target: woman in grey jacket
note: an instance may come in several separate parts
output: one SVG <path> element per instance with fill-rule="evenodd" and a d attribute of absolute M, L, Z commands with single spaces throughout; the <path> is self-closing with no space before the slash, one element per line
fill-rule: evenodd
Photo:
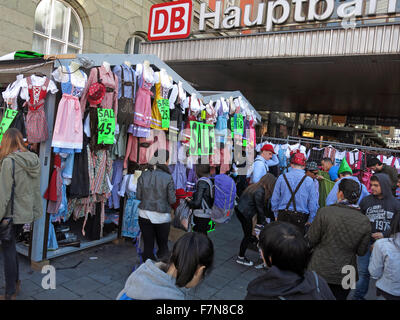
<path fill-rule="evenodd" d="M 188 289 L 196 287 L 204 277 L 211 269 L 214 257 L 214 249 L 212 241 L 204 234 L 194 232 L 183 235 L 175 244 L 173 248 L 171 257 L 167 263 L 158 262 L 158 263 L 148 260 L 129 276 L 127 280 L 124 288 L 118 295 L 117 300 L 153 300 L 158 299 L 179 300 L 183 300 L 187 298 Z"/>
<path fill-rule="evenodd" d="M 168 238 L 170 229 L 171 213 L 171 205 L 176 202 L 175 187 L 174 182 L 167 165 L 169 160 L 169 151 L 162 149 L 156 151 L 149 163 L 151 168 L 143 173 L 138 180 L 136 198 L 142 202 L 139 205 L 139 224 L 142 234 L 144 243 L 143 262 L 148 259 L 157 260 L 153 254 L 154 244 L 155 239 L 158 246 L 157 259 L 163 259 L 169 254 L 168 245 Z"/>
<path fill-rule="evenodd" d="M 387 300 L 400 300 L 400 214 L 396 214 L 393 219 L 391 228 L 392 238 L 385 238 L 377 240 L 373 246 L 373 249 L 368 269 L 372 278 L 377 279 L 376 285 L 377 289 L 377 296 L 381 296 Z"/>

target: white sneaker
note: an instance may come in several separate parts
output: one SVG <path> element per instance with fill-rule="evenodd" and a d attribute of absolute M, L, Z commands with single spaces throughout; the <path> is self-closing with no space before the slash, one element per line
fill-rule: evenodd
<path fill-rule="evenodd" d="M 246 257 L 239 257 L 238 255 L 236 262 L 243 265 L 249 266 L 253 266 L 254 263 L 251 261 Z"/>
<path fill-rule="evenodd" d="M 261 269 L 266 268 L 266 265 L 263 263 L 257 265 L 256 264 L 255 269 Z"/>

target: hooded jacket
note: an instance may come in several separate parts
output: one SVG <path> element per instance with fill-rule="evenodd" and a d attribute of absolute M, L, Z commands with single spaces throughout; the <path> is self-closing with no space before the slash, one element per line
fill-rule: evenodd
<path fill-rule="evenodd" d="M 294 272 L 281 270 L 275 266 L 271 266 L 273 267 L 266 269 L 265 274 L 250 282 L 248 286 L 246 300 L 276 300 L 280 299 L 291 300 L 336 300 L 325 280 L 322 277 L 318 276 L 318 286 L 314 273 L 306 271 L 303 277 L 300 276 Z"/>
<path fill-rule="evenodd" d="M 189 289 L 176 287 L 176 279 L 169 275 L 162 269 L 166 269 L 166 265 L 162 263 L 156 263 L 149 259 L 144 263 L 135 271 L 130 275 L 126 282 L 124 289 L 118 294 L 117 301 L 125 294 L 129 297 L 135 300 L 160 300 L 164 299 L 173 300 L 184 300 Z"/>
<path fill-rule="evenodd" d="M 34 153 L 27 151 L 25 152 L 16 152 L 12 153 L 3 159 L 0 164 L 0 220 L 11 215 L 11 204 L 10 202 L 13 182 L 12 171 L 12 158 L 15 162 L 15 186 L 14 205 L 13 224 L 23 224 L 30 223 L 42 217 L 43 213 L 43 199 L 40 190 L 40 162 L 38 156 Z"/>
<path fill-rule="evenodd" d="M 369 218 L 371 225 L 372 233 L 376 233 L 379 232 L 383 233 L 384 237 L 389 237 L 390 233 L 390 227 L 391 221 L 395 214 L 400 214 L 400 202 L 394 198 L 391 187 L 391 183 L 389 178 L 387 174 L 382 173 L 374 175 L 378 178 L 383 196 L 382 200 L 372 194 L 364 198 L 363 199 L 360 204 L 361 211 Z"/>

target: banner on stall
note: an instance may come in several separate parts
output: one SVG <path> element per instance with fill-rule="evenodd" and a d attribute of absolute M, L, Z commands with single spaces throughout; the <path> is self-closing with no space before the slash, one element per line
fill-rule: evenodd
<path fill-rule="evenodd" d="M 17 114 L 18 112 L 17 110 L 7 109 L 6 109 L 5 113 L 1 121 L 0 126 L 0 143 L 1 143 L 4 133 L 7 131 Z"/>
<path fill-rule="evenodd" d="M 190 124 L 190 155 L 201 155 L 199 156 L 208 155 L 213 155 L 215 146 L 215 130 L 214 125 L 199 122 L 191 121 Z"/>
<path fill-rule="evenodd" d="M 162 121 L 161 127 L 164 128 L 169 128 L 170 124 L 170 110 L 169 99 L 158 99 L 157 101 L 157 105 L 160 113 L 161 115 L 161 123 Z"/>
<path fill-rule="evenodd" d="M 114 144 L 115 123 L 115 119 L 114 110 L 110 109 L 97 108 L 98 116 L 98 144 Z"/>

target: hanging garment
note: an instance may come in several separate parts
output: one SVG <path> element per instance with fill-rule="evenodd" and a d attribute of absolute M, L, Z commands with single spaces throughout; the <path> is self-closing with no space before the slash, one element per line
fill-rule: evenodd
<path fill-rule="evenodd" d="M 318 149 L 320 148 L 312 148 L 308 153 L 307 161 L 312 162 L 316 162 L 319 166 L 321 163 L 322 158 L 323 160 L 324 154 L 325 149 L 324 148 Z"/>
<path fill-rule="evenodd" d="M 334 164 L 336 161 L 335 162 L 336 149 L 331 146 L 327 146 L 329 147 L 325 147 L 324 151 L 323 158 L 330 158 Z"/>
<path fill-rule="evenodd" d="M 25 117 L 25 111 L 24 104 L 26 100 L 21 96 L 22 90 L 22 84 L 23 76 L 19 75 L 14 83 L 10 84 L 7 88 L 2 94 L 4 101 L 4 107 L 19 111 L 15 117 L 9 127 L 10 128 L 15 128 L 19 130 L 23 136 L 24 140 L 27 136 L 26 134 Z M 29 99 L 29 97 L 26 98 Z"/>
<path fill-rule="evenodd" d="M 187 177 L 186 191 L 189 192 L 194 192 L 196 188 L 196 184 L 198 179 L 194 168 L 190 169 L 187 175 L 188 179 Z"/>
<path fill-rule="evenodd" d="M 186 167 L 180 162 L 178 162 L 174 165 L 170 166 L 170 171 L 172 172 L 171 176 L 172 175 L 176 189 L 186 189 L 187 181 L 186 171 Z"/>
<path fill-rule="evenodd" d="M 46 141 L 48 138 L 48 127 L 46 117 L 44 110 L 44 106 L 45 100 L 50 82 L 49 78 L 45 78 L 44 84 L 41 86 L 37 85 L 33 85 L 31 77 L 26 78 L 30 99 L 26 102 L 29 109 L 26 119 L 26 124 L 27 136 L 29 143 L 38 143 Z"/>
<path fill-rule="evenodd" d="M 112 160 L 115 160 L 120 159 L 125 157 L 126 153 L 127 139 L 128 137 L 126 128 L 128 127 L 125 125 L 121 125 L 119 129 L 119 133 L 115 135 L 116 142 L 112 147 L 111 154 Z"/>
<path fill-rule="evenodd" d="M 153 104 L 151 110 L 151 128 L 161 130 L 168 130 L 168 128 L 163 128 L 162 125 L 162 116 L 158 107 L 158 103 L 157 102 L 161 99 L 168 99 L 169 91 L 169 89 L 162 86 L 161 81 L 161 74 L 160 76 L 158 72 L 158 76 L 159 80 L 156 84 L 156 90 L 155 99 L 153 100 Z"/>
<path fill-rule="evenodd" d="M 72 199 L 81 198 L 85 198 L 89 196 L 90 183 L 89 178 L 89 166 L 88 153 L 89 147 L 88 149 L 89 138 L 84 133 L 83 138 L 83 148 L 81 153 L 74 153 L 74 165 L 72 173 L 72 179 L 71 184 L 69 187 L 69 198 Z"/>
<path fill-rule="evenodd" d="M 336 150 L 335 157 L 335 161 L 334 165 L 336 165 L 340 166 L 340 165 L 342 161 L 345 157 L 346 155 L 346 151 L 340 151 Z"/>
<path fill-rule="evenodd" d="M 108 200 L 108 207 L 110 208 L 119 209 L 120 207 L 120 197 L 118 193 L 120 189 L 123 176 L 123 160 L 116 160 L 114 161 L 113 162 L 113 171 L 111 183 L 113 187 L 111 192 L 111 196 Z"/>
<path fill-rule="evenodd" d="M 150 136 L 150 130 L 151 130 L 148 126 L 148 128 L 141 126 L 133 124 L 131 124 L 130 126 L 129 124 L 128 133 L 129 133 L 136 137 L 141 137 L 146 138 Z"/>
<path fill-rule="evenodd" d="M 279 148 L 278 153 L 279 165 L 280 173 L 287 173 L 288 171 L 288 158 L 286 157 L 287 145 L 283 145 Z"/>
<path fill-rule="evenodd" d="M 122 236 L 133 238 L 137 238 L 140 232 L 139 221 L 138 223 L 139 215 L 139 207 L 140 201 L 136 199 L 136 192 L 137 180 L 134 175 L 128 175 L 124 177 L 124 187 L 119 194 L 121 196 L 127 196 L 126 204 L 125 204 L 123 221 L 122 228 Z M 131 182 L 134 180 L 134 183 Z"/>
<path fill-rule="evenodd" d="M 291 158 L 290 157 L 292 153 L 296 153 L 298 151 L 304 154 L 305 157 L 306 155 L 306 147 L 301 145 L 299 144 L 301 143 L 299 143 L 292 145 L 288 145 L 288 147 L 286 153 L 287 158 Z"/>
<path fill-rule="evenodd" d="M 111 70 L 109 71 L 103 66 L 95 67 L 91 69 L 88 81 L 87 82 L 80 101 L 82 111 L 81 111 L 84 116 L 90 86 L 96 82 L 100 82 L 106 87 L 106 91 L 104 97 L 98 106 L 94 105 L 89 109 L 95 109 L 99 107 L 106 109 L 113 109 L 115 117 L 118 118 L 118 79 Z"/>
<path fill-rule="evenodd" d="M 53 214 L 57 213 L 61 204 L 62 198 L 62 189 L 61 191 L 63 180 L 62 182 L 61 171 L 63 167 L 62 161 L 60 156 L 56 155 L 54 158 L 54 169 L 50 181 L 49 185 L 43 197 L 48 200 L 47 212 Z"/>
<path fill-rule="evenodd" d="M 362 168 L 363 154 L 363 153 L 357 150 L 353 151 L 351 151 L 346 153 L 346 160 L 353 171 L 355 170 L 359 170 Z"/>
<path fill-rule="evenodd" d="M 136 81 L 135 71 L 131 68 L 124 64 L 123 65 L 114 67 L 113 71 L 118 78 L 119 87 L 118 98 L 118 116 L 117 121 L 119 125 L 126 124 L 124 125 L 129 125 L 133 123 L 134 112 L 135 108 Z"/>
<path fill-rule="evenodd" d="M 170 110 L 170 126 L 169 128 L 171 136 L 173 141 L 177 141 L 179 132 L 182 130 L 182 126 L 184 115 L 184 110 L 181 103 L 176 103 L 174 108 Z"/>
<path fill-rule="evenodd" d="M 152 107 L 151 106 L 151 98 L 154 94 L 150 91 L 154 83 L 145 81 L 142 73 L 142 84 L 138 90 L 136 98 L 134 117 L 134 125 L 141 126 L 146 128 L 150 128 L 151 122 Z"/>
<path fill-rule="evenodd" d="M 61 189 L 61 196 L 62 200 L 58 210 L 57 213 L 51 215 L 50 217 L 50 221 L 54 223 L 57 222 L 66 222 L 69 217 L 68 212 L 68 202 L 66 192 L 66 184 L 63 183 Z"/>
<path fill-rule="evenodd" d="M 370 169 L 366 168 L 362 173 L 361 177 L 360 179 L 362 184 L 366 187 L 368 192 L 371 193 L 371 189 L 370 180 L 373 175 L 372 171 Z"/>
<path fill-rule="evenodd" d="M 221 107 L 220 107 L 217 112 L 217 120 L 215 128 L 216 143 L 226 143 L 226 141 L 228 133 L 228 123 L 229 113 L 227 112 L 223 112 L 223 108 Z"/>

